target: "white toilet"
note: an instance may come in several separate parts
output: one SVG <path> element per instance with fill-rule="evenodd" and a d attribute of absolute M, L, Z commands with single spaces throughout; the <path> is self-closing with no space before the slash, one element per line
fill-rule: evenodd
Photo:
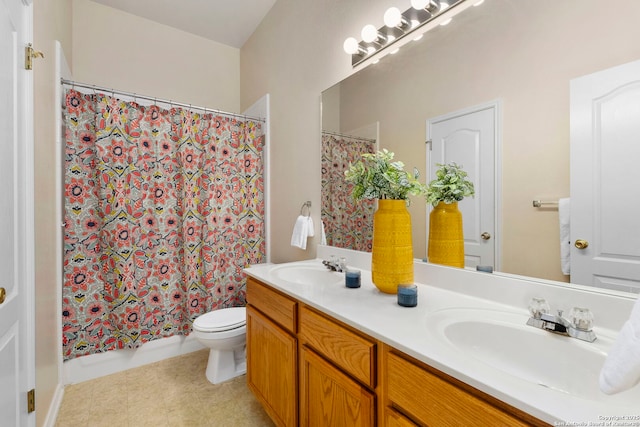
<path fill-rule="evenodd" d="M 193 324 L 193 332 L 198 341 L 210 349 L 209 357 L 206 372 L 206 377 L 211 383 L 216 384 L 246 373 L 246 307 L 233 307 L 213 311 L 199 316 L 195 320 Z"/>

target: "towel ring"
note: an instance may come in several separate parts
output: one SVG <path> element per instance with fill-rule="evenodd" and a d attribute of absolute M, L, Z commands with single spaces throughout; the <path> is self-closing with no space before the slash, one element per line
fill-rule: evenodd
<path fill-rule="evenodd" d="M 307 216 L 310 217 L 311 215 L 311 201 L 306 201 L 302 206 L 300 210 L 300 215 L 303 215 L 304 209 L 306 207 L 308 212 Z"/>

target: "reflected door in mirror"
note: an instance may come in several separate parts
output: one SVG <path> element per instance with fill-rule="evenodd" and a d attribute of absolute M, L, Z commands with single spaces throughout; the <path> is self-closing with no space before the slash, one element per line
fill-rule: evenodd
<path fill-rule="evenodd" d="M 429 181 L 433 180 L 439 164 L 455 162 L 467 173 L 475 188 L 475 197 L 467 198 L 458 203 L 463 217 L 463 229 L 465 245 L 465 266 L 473 268 L 479 265 L 488 266 L 498 269 L 496 253 L 496 202 L 495 185 L 496 179 L 495 154 L 497 150 L 497 122 L 499 103 L 493 102 L 431 119 L 427 123 L 427 139 L 431 141 L 430 148 L 427 152 L 427 166 Z M 429 226 L 427 221 L 427 238 L 429 234 Z"/>

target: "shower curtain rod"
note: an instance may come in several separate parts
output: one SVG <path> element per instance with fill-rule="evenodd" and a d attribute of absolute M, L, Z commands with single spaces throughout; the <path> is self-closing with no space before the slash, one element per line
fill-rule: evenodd
<path fill-rule="evenodd" d="M 376 142 L 376 139 L 370 138 L 366 138 L 358 136 L 351 135 L 328 131 L 323 130 L 322 133 L 335 136 L 357 139 L 369 142 Z"/>
<path fill-rule="evenodd" d="M 229 116 L 253 120 L 262 122 L 266 122 L 265 118 L 259 117 L 254 117 L 242 114 L 234 113 L 203 107 L 195 106 L 170 100 L 163 99 L 117 90 L 110 88 L 102 87 L 95 85 L 77 82 L 61 78 L 61 84 L 73 87 L 79 87 L 107 93 L 116 94 L 130 97 L 134 99 L 142 99 L 154 102 L 155 103 L 159 102 L 173 106 L 177 106 L 194 110 L 201 110 L 206 113 L 209 112 Z"/>

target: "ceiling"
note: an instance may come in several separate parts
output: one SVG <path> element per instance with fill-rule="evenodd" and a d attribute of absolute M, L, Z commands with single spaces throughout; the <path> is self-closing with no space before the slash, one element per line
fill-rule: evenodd
<path fill-rule="evenodd" d="M 134 0 L 92 0 L 98 3 L 175 28 L 239 49 L 251 35 L 274 4 L 276 0 Z"/>

